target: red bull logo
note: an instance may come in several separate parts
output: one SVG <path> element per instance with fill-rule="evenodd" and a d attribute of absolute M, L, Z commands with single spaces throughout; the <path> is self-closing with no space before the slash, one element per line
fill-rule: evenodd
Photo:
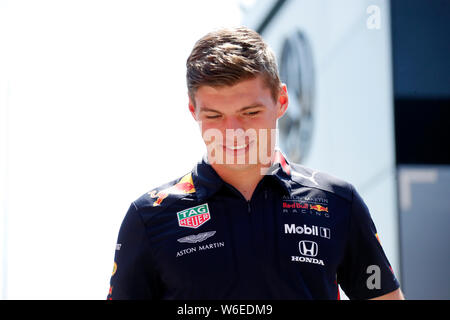
<path fill-rule="evenodd" d="M 328 207 L 325 207 L 321 205 L 310 205 L 310 209 L 315 210 L 320 212 L 325 211 L 323 212 L 328 212 Z"/>
<path fill-rule="evenodd" d="M 190 173 L 181 178 L 177 184 L 168 188 L 162 190 L 158 192 L 154 191 L 149 192 L 150 197 L 157 198 L 154 202 L 152 206 L 160 206 L 163 201 L 166 198 L 171 194 L 186 194 L 193 193 L 196 191 L 194 187 L 192 177 Z"/>
<path fill-rule="evenodd" d="M 283 208 L 286 209 L 308 209 L 308 204 L 304 203 L 293 202 L 283 202 Z"/>

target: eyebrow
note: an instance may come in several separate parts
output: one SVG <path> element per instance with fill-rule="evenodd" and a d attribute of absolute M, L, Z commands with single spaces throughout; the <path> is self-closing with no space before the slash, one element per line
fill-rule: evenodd
<path fill-rule="evenodd" d="M 248 106 L 246 106 L 238 110 L 238 112 L 241 112 L 250 109 L 259 107 L 263 107 L 265 106 L 260 103 L 255 103 Z M 200 107 L 199 113 L 200 112 L 213 112 L 220 113 L 220 111 L 216 110 L 206 107 Z"/>

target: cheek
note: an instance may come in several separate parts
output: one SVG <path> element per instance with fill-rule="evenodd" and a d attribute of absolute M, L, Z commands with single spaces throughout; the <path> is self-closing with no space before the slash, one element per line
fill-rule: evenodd
<path fill-rule="evenodd" d="M 277 125 L 277 121 L 276 117 L 269 115 L 257 123 L 258 127 L 257 129 L 258 135 L 258 137 L 261 137 L 261 134 L 266 137 L 270 141 L 273 136 L 276 136 Z M 260 131 L 264 131 L 262 132 L 260 134 Z"/>
<path fill-rule="evenodd" d="M 202 123 L 201 128 L 202 138 L 206 144 L 222 142 L 225 134 L 218 126 L 219 125 L 215 124 Z"/>
<path fill-rule="evenodd" d="M 274 117 L 270 115 L 263 117 L 252 123 L 253 128 L 258 129 L 268 129 L 266 130 L 275 129 L 276 127 L 276 121 L 277 121 L 276 117 Z"/>

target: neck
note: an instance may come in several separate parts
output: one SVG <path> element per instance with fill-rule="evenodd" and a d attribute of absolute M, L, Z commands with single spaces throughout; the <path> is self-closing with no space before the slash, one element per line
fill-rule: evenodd
<path fill-rule="evenodd" d="M 227 165 L 217 164 L 211 164 L 212 167 L 223 180 L 234 187 L 243 195 L 246 200 L 250 200 L 255 189 L 257 185 L 263 177 L 265 172 L 268 167 L 263 167 L 261 164 L 251 165 L 244 167 L 239 168 L 231 167 Z"/>

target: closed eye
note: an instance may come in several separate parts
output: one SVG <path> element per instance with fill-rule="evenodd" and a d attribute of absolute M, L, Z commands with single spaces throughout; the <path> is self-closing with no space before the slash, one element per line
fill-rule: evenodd
<path fill-rule="evenodd" d="M 220 117 L 220 115 L 209 115 L 205 117 L 208 119 L 215 119 Z"/>
<path fill-rule="evenodd" d="M 252 111 L 250 112 L 245 112 L 244 115 L 251 116 L 256 115 L 260 113 L 260 111 Z"/>

